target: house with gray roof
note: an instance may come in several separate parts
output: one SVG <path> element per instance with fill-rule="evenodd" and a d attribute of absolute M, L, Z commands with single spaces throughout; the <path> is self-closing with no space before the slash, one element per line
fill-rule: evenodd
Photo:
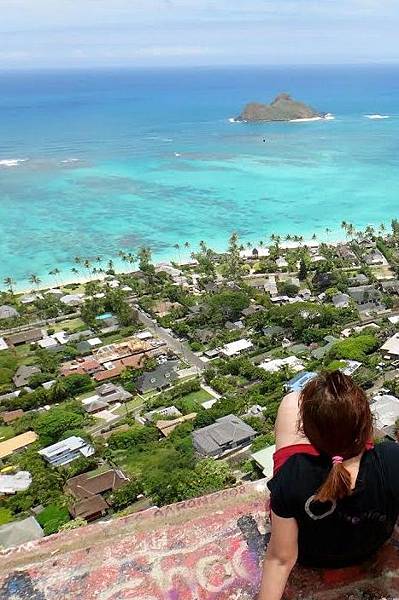
<path fill-rule="evenodd" d="M 107 401 L 109 403 L 126 401 L 132 397 L 132 394 L 127 391 L 122 387 L 110 382 L 109 383 L 105 383 L 95 389 L 96 393 L 103 401 Z"/>
<path fill-rule="evenodd" d="M 36 374 L 41 373 L 41 369 L 39 367 L 22 365 L 17 370 L 13 377 L 14 384 L 17 388 L 27 386 L 31 377 Z"/>
<path fill-rule="evenodd" d="M 19 316 L 19 312 L 12 306 L 8 305 L 4 305 L 0 306 L 0 319 L 11 319 Z"/>
<path fill-rule="evenodd" d="M 169 386 L 179 378 L 176 372 L 178 365 L 178 361 L 171 360 L 159 365 L 152 371 L 143 373 L 143 375 L 139 377 L 136 383 L 137 390 L 141 393 L 154 390 L 161 390 Z"/>
<path fill-rule="evenodd" d="M 29 542 L 40 539 L 45 535 L 41 527 L 34 517 L 30 517 L 26 519 L 5 524 L 0 527 L 0 547 L 7 549 L 12 547 L 16 547 Z"/>
<path fill-rule="evenodd" d="M 337 293 L 339 294 L 335 294 L 332 298 L 332 302 L 335 308 L 346 308 L 349 306 L 350 302 L 350 297 L 348 294 L 344 293 Z"/>
<path fill-rule="evenodd" d="M 219 457 L 232 450 L 246 446 L 257 436 L 257 432 L 237 416 L 231 414 L 217 419 L 215 423 L 192 432 L 193 444 L 198 453 L 204 456 Z"/>

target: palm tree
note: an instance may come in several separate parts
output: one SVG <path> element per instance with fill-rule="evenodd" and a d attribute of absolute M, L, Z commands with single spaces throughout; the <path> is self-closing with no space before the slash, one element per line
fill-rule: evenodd
<path fill-rule="evenodd" d="M 181 263 L 181 258 L 180 249 L 180 245 L 181 244 L 177 243 L 173 245 L 175 246 L 174 247 L 178 252 L 178 259 L 179 259 L 178 261 L 180 265 Z"/>
<path fill-rule="evenodd" d="M 77 268 L 73 267 L 72 269 L 71 267 L 71 272 L 78 277 L 79 277 L 79 272 Z"/>
<path fill-rule="evenodd" d="M 132 267 L 135 262 L 137 262 L 137 258 L 133 253 L 129 252 L 126 256 L 127 261 L 131 267 Z"/>
<path fill-rule="evenodd" d="M 317 237 L 316 233 L 313 233 L 312 238 L 312 240 L 316 241 Z"/>
<path fill-rule="evenodd" d="M 91 275 L 91 261 L 88 259 L 84 259 L 83 264 L 84 268 L 87 270 L 89 277 L 88 277 L 90 281 Z"/>
<path fill-rule="evenodd" d="M 186 241 L 184 244 L 184 247 L 187 251 L 190 247 L 190 242 Z"/>
<path fill-rule="evenodd" d="M 41 279 L 35 274 L 31 274 L 29 277 L 29 282 L 33 284 L 37 287 L 40 285 L 41 281 Z"/>
<path fill-rule="evenodd" d="M 14 293 L 14 287 L 16 284 L 15 280 L 11 277 L 5 277 L 3 281 L 4 285 L 6 285 L 8 289 L 12 296 Z"/>
<path fill-rule="evenodd" d="M 60 270 L 57 268 L 54 269 L 50 271 L 49 270 L 49 275 L 52 275 L 54 278 L 56 287 L 60 286 L 59 285 L 58 276 L 60 274 Z"/>
<path fill-rule="evenodd" d="M 259 241 L 259 245 L 262 249 L 264 245 L 264 241 L 262 240 Z"/>

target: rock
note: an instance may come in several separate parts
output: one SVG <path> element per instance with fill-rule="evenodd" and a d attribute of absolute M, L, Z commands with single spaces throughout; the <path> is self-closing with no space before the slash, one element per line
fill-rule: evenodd
<path fill-rule="evenodd" d="M 309 106 L 301 102 L 292 99 L 290 95 L 285 93 L 280 93 L 270 104 L 250 103 L 246 105 L 242 113 L 237 117 L 237 121 L 255 122 L 260 121 L 290 121 L 300 119 L 318 119 L 323 118 L 326 114 L 319 113 Z"/>

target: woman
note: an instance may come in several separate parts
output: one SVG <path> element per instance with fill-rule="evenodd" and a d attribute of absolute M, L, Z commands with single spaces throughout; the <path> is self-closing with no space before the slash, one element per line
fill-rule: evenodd
<path fill-rule="evenodd" d="M 290 573 L 296 562 L 305 566 L 319 568 L 339 568 L 360 563 L 374 554 L 391 535 L 399 512 L 399 445 L 393 442 L 385 442 L 372 447 L 373 424 L 367 396 L 352 380 L 339 371 L 321 374 L 310 381 L 300 394 L 290 394 L 282 401 L 276 423 L 275 474 L 268 484 L 271 494 L 272 534 L 265 559 L 259 600 L 281 600 Z"/>

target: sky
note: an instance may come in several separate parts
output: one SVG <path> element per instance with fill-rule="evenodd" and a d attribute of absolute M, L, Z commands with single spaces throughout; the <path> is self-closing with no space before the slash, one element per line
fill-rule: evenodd
<path fill-rule="evenodd" d="M 399 62 L 399 0 L 0 0 L 0 69 L 29 68 L 73 68 L 127 66 L 170 66 L 215 65 L 392 63 Z"/>

